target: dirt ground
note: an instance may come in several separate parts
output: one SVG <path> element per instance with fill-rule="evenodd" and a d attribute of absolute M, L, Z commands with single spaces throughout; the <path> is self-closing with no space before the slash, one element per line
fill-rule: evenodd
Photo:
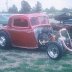
<path fill-rule="evenodd" d="M 14 50 L 14 48 L 10 50 L 4 50 L 0 49 L 0 72 L 72 72 L 72 53 L 66 55 L 62 57 L 63 58 L 58 61 L 54 61 L 48 58 L 48 57 L 45 51 L 31 50 L 21 49 L 15 48 Z"/>

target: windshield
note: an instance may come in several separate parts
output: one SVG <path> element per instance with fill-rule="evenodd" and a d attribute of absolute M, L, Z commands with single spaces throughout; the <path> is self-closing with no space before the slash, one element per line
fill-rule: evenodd
<path fill-rule="evenodd" d="M 30 20 L 32 25 L 36 25 L 43 24 L 47 24 L 48 23 L 47 19 L 49 19 L 45 16 L 40 16 L 38 17 L 32 17 Z"/>
<path fill-rule="evenodd" d="M 33 17 L 29 20 L 31 20 L 31 24 L 34 25 L 38 25 L 39 23 L 39 21 L 37 17 Z"/>
<path fill-rule="evenodd" d="M 40 24 L 47 24 L 47 19 L 49 19 L 45 16 L 40 16 L 39 19 L 40 20 Z"/>

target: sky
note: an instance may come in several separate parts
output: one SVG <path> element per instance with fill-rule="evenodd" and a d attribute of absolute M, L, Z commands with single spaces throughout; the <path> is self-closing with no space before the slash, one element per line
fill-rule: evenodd
<path fill-rule="evenodd" d="M 72 0 L 24 0 L 26 1 L 32 6 L 30 7 L 34 7 L 37 1 L 38 1 L 42 4 L 42 8 L 45 9 L 46 8 L 55 7 L 55 8 L 60 10 L 65 7 L 66 8 L 72 8 Z M 8 8 L 12 6 L 14 4 L 17 6 L 18 10 L 21 8 L 21 1 L 23 0 L 0 0 L 0 11 L 7 11 L 7 5 L 5 4 L 8 4 Z"/>

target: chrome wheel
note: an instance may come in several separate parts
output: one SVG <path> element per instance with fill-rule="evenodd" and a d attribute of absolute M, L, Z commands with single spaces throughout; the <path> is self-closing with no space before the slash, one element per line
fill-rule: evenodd
<path fill-rule="evenodd" d="M 48 54 L 50 57 L 54 59 L 58 57 L 59 53 L 59 51 L 57 47 L 55 46 L 49 46 L 48 50 Z"/>
<path fill-rule="evenodd" d="M 3 47 L 6 45 L 6 38 L 4 36 L 0 36 L 0 46 Z"/>

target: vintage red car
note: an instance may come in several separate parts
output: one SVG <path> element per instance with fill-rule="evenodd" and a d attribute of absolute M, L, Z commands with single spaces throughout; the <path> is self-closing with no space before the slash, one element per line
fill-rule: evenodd
<path fill-rule="evenodd" d="M 58 59 L 62 56 L 63 52 L 63 47 L 61 43 L 62 38 L 63 40 L 64 40 L 61 34 L 60 34 L 61 36 L 61 38 L 57 38 L 59 39 L 55 38 L 55 36 L 53 30 L 48 20 L 48 18 L 46 14 L 40 13 L 36 13 L 32 14 L 20 14 L 14 15 L 10 17 L 7 25 L 5 26 L 0 26 L 0 48 L 5 48 L 3 49 L 11 48 L 10 46 L 22 48 L 33 49 L 37 48 L 40 49 L 46 49 L 48 56 L 52 59 Z M 62 31 L 59 32 L 61 33 Z"/>

